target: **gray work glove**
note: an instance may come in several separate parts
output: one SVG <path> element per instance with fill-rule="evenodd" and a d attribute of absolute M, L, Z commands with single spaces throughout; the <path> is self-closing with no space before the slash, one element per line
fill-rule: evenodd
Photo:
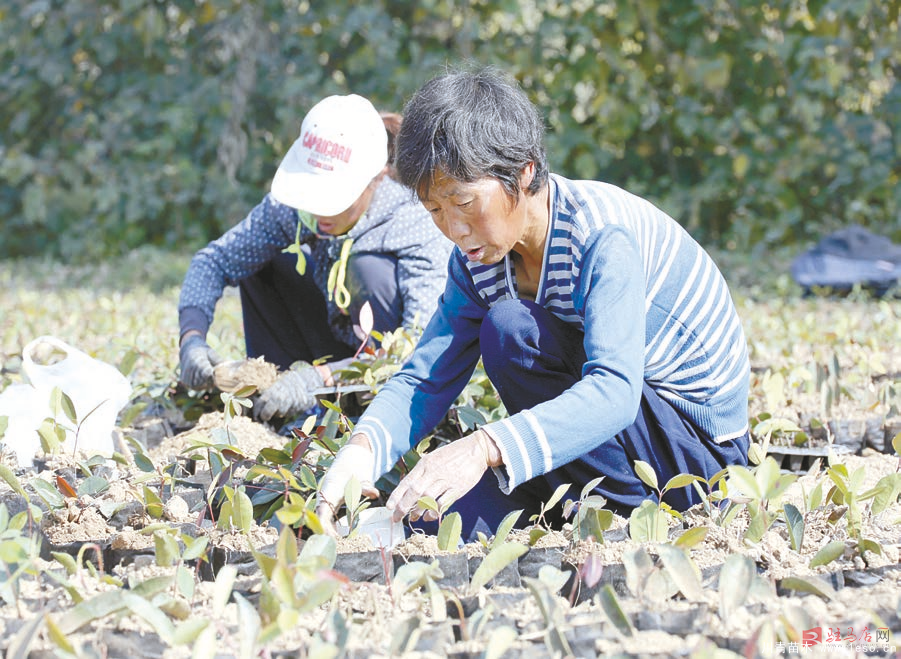
<path fill-rule="evenodd" d="M 198 390 L 212 387 L 213 368 L 224 360 L 208 345 L 203 337 L 195 334 L 186 339 L 182 344 L 179 351 L 180 369 L 181 373 L 180 380 L 187 387 Z"/>
<path fill-rule="evenodd" d="M 279 376 L 275 383 L 263 392 L 255 404 L 258 418 L 268 422 L 273 416 L 292 417 L 312 408 L 316 402 L 315 396 L 312 392 L 324 386 L 324 381 L 316 368 L 307 362 L 299 361 L 293 364 L 289 370 Z"/>

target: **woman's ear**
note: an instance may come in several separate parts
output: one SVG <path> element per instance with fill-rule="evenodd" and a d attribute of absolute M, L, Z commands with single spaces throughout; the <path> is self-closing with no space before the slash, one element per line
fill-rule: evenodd
<path fill-rule="evenodd" d="M 522 168 L 520 175 L 520 190 L 526 191 L 529 187 L 534 179 L 536 167 L 534 161 L 531 161 Z"/>

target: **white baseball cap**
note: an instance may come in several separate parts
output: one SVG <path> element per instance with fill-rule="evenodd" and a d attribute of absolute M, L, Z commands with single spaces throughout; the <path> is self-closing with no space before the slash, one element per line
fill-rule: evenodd
<path fill-rule="evenodd" d="M 361 96 L 360 95 L 330 96 L 317 103 L 307 114 L 303 121 L 299 138 L 293 144 L 279 166 L 272 182 L 271 195 L 281 203 L 320 216 L 334 216 L 348 209 L 360 196 L 371 181 L 387 164 L 387 135 L 382 118 L 369 101 Z"/>

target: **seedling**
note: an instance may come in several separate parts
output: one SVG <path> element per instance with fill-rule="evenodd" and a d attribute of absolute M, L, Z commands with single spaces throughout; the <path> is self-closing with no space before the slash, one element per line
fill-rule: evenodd
<path fill-rule="evenodd" d="M 767 456 L 760 464 L 752 469 L 738 465 L 731 465 L 727 468 L 729 475 L 729 490 L 740 493 L 743 497 L 732 496 L 733 500 L 745 505 L 751 519 L 743 537 L 752 542 L 759 542 L 778 516 L 781 509 L 781 496 L 785 491 L 797 478 L 797 474 L 782 474 L 779 465 L 771 456 Z"/>
<path fill-rule="evenodd" d="M 605 509 L 606 499 L 602 496 L 591 493 L 605 477 L 601 476 L 589 481 L 582 489 L 578 501 L 568 500 L 564 503 L 563 514 L 565 520 L 575 511 L 575 515 L 573 519 L 573 541 L 594 538 L 598 543 L 603 543 L 603 532 L 610 528 L 614 518 L 613 512 Z"/>
<path fill-rule="evenodd" d="M 547 502 L 541 503 L 540 509 L 537 514 L 530 516 L 529 520 L 533 526 L 530 530 L 529 535 L 529 542 L 530 546 L 534 546 L 541 538 L 549 532 L 550 526 L 545 517 L 550 510 L 559 503 L 571 484 L 565 483 L 558 486 Z"/>
<path fill-rule="evenodd" d="M 567 574 L 552 566 L 544 565 L 539 572 L 538 578 L 530 577 L 523 577 L 523 581 L 534 597 L 544 620 L 545 626 L 544 636 L 546 645 L 554 655 L 569 657 L 574 654 L 565 634 L 565 615 L 556 595 L 566 582 L 568 578 Z"/>
<path fill-rule="evenodd" d="M 630 515 L 629 532 L 632 539 L 641 542 L 666 542 L 668 535 L 668 518 L 674 518 L 681 519 L 681 515 L 663 500 L 666 493 L 675 488 L 686 487 L 696 482 L 704 482 L 703 478 L 689 474 L 679 474 L 672 477 L 661 489 L 656 473 L 646 461 L 636 460 L 634 464 L 636 473 L 646 485 L 656 492 L 658 502 L 648 499 L 644 500 Z"/>

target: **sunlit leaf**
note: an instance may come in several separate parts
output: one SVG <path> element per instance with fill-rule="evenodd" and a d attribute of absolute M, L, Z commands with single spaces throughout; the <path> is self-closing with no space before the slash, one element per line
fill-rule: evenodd
<path fill-rule="evenodd" d="M 489 548 L 492 549 L 506 541 L 507 538 L 524 510 L 518 510 L 512 511 L 505 516 L 499 524 L 495 535 L 490 544 Z"/>
<path fill-rule="evenodd" d="M 842 541 L 832 541 L 819 549 L 810 561 L 809 565 L 811 568 L 827 564 L 837 559 L 843 555 L 845 550 L 845 543 Z"/>
<path fill-rule="evenodd" d="M 682 549 L 669 544 L 663 544 L 658 547 L 659 555 L 665 567 L 685 598 L 689 600 L 702 601 L 704 596 L 699 574 L 696 566 Z"/>
<path fill-rule="evenodd" d="M 471 593 L 476 593 L 503 569 L 528 551 L 527 547 L 521 543 L 505 542 L 492 549 L 479 565 L 471 579 L 469 589 Z"/>
<path fill-rule="evenodd" d="M 610 584 L 606 584 L 600 590 L 597 597 L 600 605 L 609 620 L 618 631 L 625 636 L 632 636 L 634 633 L 634 629 L 630 620 L 621 607 L 617 598 L 615 592 Z"/>
<path fill-rule="evenodd" d="M 688 549 L 696 546 L 705 540 L 708 533 L 708 528 L 705 526 L 697 526 L 687 530 L 674 540 L 674 545 L 681 548 Z"/>
<path fill-rule="evenodd" d="M 462 518 L 458 512 L 452 512 L 444 517 L 438 529 L 437 541 L 438 547 L 441 551 L 456 551 L 461 538 L 462 530 Z"/>
<path fill-rule="evenodd" d="M 731 619 L 732 614 L 746 601 L 754 577 L 756 573 L 756 566 L 750 558 L 742 554 L 735 553 L 729 555 L 724 562 L 719 574 L 719 587 L 720 617 L 725 620 Z"/>
<path fill-rule="evenodd" d="M 789 503 L 785 503 L 783 508 L 783 512 L 789 534 L 790 547 L 794 550 L 800 552 L 803 544 L 803 539 L 805 527 L 804 518 L 802 514 L 797 507 Z"/>
<path fill-rule="evenodd" d="M 651 465 L 644 461 L 636 460 L 634 463 L 634 468 L 636 473 L 643 482 L 655 491 L 658 490 L 658 481 L 656 473 Z"/>
<path fill-rule="evenodd" d="M 548 500 L 544 505 L 544 510 L 547 511 L 554 507 L 562 498 L 570 487 L 570 484 L 565 483 L 558 486 Z"/>

